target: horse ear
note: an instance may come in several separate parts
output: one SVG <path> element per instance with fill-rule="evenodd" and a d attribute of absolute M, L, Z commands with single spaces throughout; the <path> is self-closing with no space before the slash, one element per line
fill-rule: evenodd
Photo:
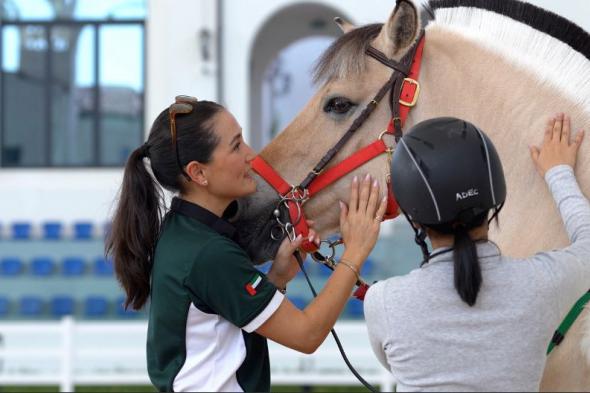
<path fill-rule="evenodd" d="M 335 20 L 334 21 L 337 25 L 342 31 L 345 34 L 355 29 L 356 27 L 351 23 L 342 19 L 343 18 L 337 17 L 333 19 Z"/>
<path fill-rule="evenodd" d="M 420 33 L 420 26 L 419 14 L 416 6 L 412 1 L 406 0 L 398 0 L 396 5 L 389 19 L 384 25 L 377 39 L 377 43 L 383 47 L 384 52 L 393 56 L 402 55 L 408 50 L 417 39 Z"/>

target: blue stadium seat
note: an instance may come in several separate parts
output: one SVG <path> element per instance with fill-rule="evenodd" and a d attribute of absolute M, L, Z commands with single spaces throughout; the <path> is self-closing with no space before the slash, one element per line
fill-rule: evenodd
<path fill-rule="evenodd" d="M 87 298 L 86 298 L 84 307 L 85 311 L 85 315 L 91 317 L 98 317 L 105 316 L 108 312 L 108 300 L 101 296 L 92 296 Z"/>
<path fill-rule="evenodd" d="M 320 263 L 317 267 L 317 272 L 319 277 L 329 277 L 333 272 L 331 269 L 324 265 Z"/>
<path fill-rule="evenodd" d="M 62 237 L 63 225 L 59 222 L 47 222 L 42 225 L 43 234 L 43 239 L 48 240 L 58 240 Z"/>
<path fill-rule="evenodd" d="M 289 299 L 298 309 L 302 310 L 308 305 L 309 301 L 302 297 L 297 296 L 293 296 L 293 297 L 288 296 Z"/>
<path fill-rule="evenodd" d="M 81 257 L 68 257 L 63 260 L 62 267 L 62 274 L 69 277 L 78 276 L 82 276 L 85 272 L 85 268 L 86 268 L 84 259 Z"/>
<path fill-rule="evenodd" d="M 17 257 L 4 257 L 0 262 L 0 274 L 6 276 L 16 276 L 22 273 L 24 269 L 24 265 L 21 259 Z"/>
<path fill-rule="evenodd" d="M 361 270 L 361 276 L 363 276 L 363 277 L 372 275 L 374 273 L 375 265 L 374 260 L 369 257 L 369 258 L 366 259 L 364 264 Z"/>
<path fill-rule="evenodd" d="M 0 317 L 5 317 L 9 314 L 10 308 L 10 302 L 8 298 L 3 296 L 0 296 Z"/>
<path fill-rule="evenodd" d="M 74 224 L 74 239 L 79 240 L 88 240 L 92 238 L 93 236 L 93 224 L 90 222 L 78 222 Z"/>
<path fill-rule="evenodd" d="M 128 310 L 125 310 L 124 307 L 125 297 L 118 297 L 115 302 L 116 302 L 115 307 L 116 305 L 116 312 L 117 316 L 125 318 L 132 318 L 140 314 L 136 311 L 132 310 L 130 305 Z"/>
<path fill-rule="evenodd" d="M 103 230 L 103 234 L 105 238 L 107 238 L 109 237 L 112 230 L 112 222 L 106 222 L 104 225 Z"/>
<path fill-rule="evenodd" d="M 16 222 L 12 224 L 12 238 L 18 240 L 27 240 L 31 238 L 31 233 L 32 227 L 31 223 L 23 222 Z"/>
<path fill-rule="evenodd" d="M 28 316 L 33 317 L 40 316 L 43 312 L 43 302 L 41 298 L 33 296 L 26 296 L 20 299 L 20 314 L 24 316 Z"/>
<path fill-rule="evenodd" d="M 31 265 L 31 273 L 36 276 L 48 276 L 52 274 L 55 270 L 55 264 L 51 257 L 37 257 L 32 260 Z"/>
<path fill-rule="evenodd" d="M 97 257 L 94 262 L 94 271 L 95 275 L 100 276 L 112 276 L 114 273 L 114 268 L 113 263 L 111 259 L 107 259 L 103 257 Z"/>
<path fill-rule="evenodd" d="M 353 298 L 348 301 L 348 303 L 346 307 L 346 311 L 348 316 L 356 319 L 359 319 L 364 317 L 363 305 L 363 302 L 357 299 Z"/>
<path fill-rule="evenodd" d="M 51 301 L 51 313 L 53 316 L 60 317 L 67 315 L 71 315 L 74 313 L 75 303 L 73 298 L 69 296 L 60 296 L 54 297 Z"/>
<path fill-rule="evenodd" d="M 272 262 L 267 262 L 261 265 L 257 265 L 256 268 L 261 272 L 267 275 L 272 265 Z"/>
<path fill-rule="evenodd" d="M 312 259 L 309 255 L 304 261 L 303 266 L 306 272 L 310 277 L 314 274 L 314 270 L 318 267 L 316 262 L 312 260 Z M 296 278 L 300 278 L 301 280 L 305 280 L 303 272 L 300 269 L 297 274 Z"/>

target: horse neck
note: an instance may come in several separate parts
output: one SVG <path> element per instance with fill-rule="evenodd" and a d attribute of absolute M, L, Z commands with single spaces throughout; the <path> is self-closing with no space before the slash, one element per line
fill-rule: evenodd
<path fill-rule="evenodd" d="M 411 113 L 409 125 L 425 119 L 440 116 L 453 116 L 466 119 L 481 127 L 492 139 L 502 160 L 508 185 L 508 196 L 506 208 L 502 215 L 502 231 L 492 231 L 492 237 L 497 239 L 504 251 L 515 256 L 525 256 L 539 250 L 566 245 L 567 238 L 550 196 L 540 177 L 536 174 L 528 152 L 528 145 L 540 143 L 547 118 L 559 111 L 571 115 L 574 126 L 579 128 L 590 123 L 590 114 L 586 108 L 573 100 L 566 92 L 540 80 L 537 74 L 498 53 L 460 35 L 437 29 L 427 32 L 421 77 L 422 93 L 419 104 Z M 583 147 L 580 155 L 578 175 L 583 191 L 590 192 L 590 151 L 587 142 Z M 523 228 L 523 223 L 534 225 L 533 230 Z"/>

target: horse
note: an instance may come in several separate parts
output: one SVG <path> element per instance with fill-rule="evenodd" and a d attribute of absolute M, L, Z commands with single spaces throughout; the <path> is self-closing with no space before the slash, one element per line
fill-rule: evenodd
<path fill-rule="evenodd" d="M 320 58 L 315 70 L 316 93 L 291 123 L 261 151 L 259 156 L 290 184 L 299 184 L 315 164 L 342 136 L 390 77 L 393 70 L 366 54 L 371 45 L 394 61 L 402 61 L 423 36 L 424 44 L 419 80 L 420 90 L 418 100 L 406 119 L 404 131 L 420 121 L 441 116 L 462 118 L 480 126 L 492 139 L 503 162 L 508 193 L 499 228 L 492 227 L 490 235 L 507 255 L 525 257 L 539 251 L 564 247 L 569 243 L 558 212 L 544 182 L 536 173 L 528 152 L 529 144 L 541 143 L 546 117 L 560 111 L 569 114 L 575 127 L 587 126 L 590 122 L 590 35 L 564 18 L 531 5 L 514 0 L 432 0 L 422 8 L 409 0 L 399 0 L 386 23 L 357 27 L 336 19 L 344 33 Z M 238 229 L 240 242 L 255 262 L 269 261 L 276 252 L 279 242 L 271 239 L 278 207 L 281 200 L 273 187 L 261 177 L 257 177 L 258 187 L 255 195 L 238 201 L 231 214 Z M 590 319 L 587 308 L 562 342 L 548 358 L 541 388 L 551 390 L 590 390 Z M 355 169 L 304 203 L 301 212 L 314 222 L 314 228 L 323 238 L 338 232 L 339 218 L 338 200 L 346 201 L 352 177 L 369 173 L 380 182 L 381 190 L 388 189 L 389 160 L 386 153 Z M 379 137 L 391 118 L 391 110 L 385 100 L 381 100 L 346 144 L 337 151 L 328 169 Z M 577 177 L 583 192 L 590 196 L 590 146 L 584 143 L 579 156 Z M 387 136 L 390 147 L 395 148 L 395 140 Z"/>

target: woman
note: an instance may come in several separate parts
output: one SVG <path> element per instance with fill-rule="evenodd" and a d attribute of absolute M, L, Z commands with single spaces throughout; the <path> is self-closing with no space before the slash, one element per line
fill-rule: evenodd
<path fill-rule="evenodd" d="M 255 192 L 256 184 L 251 175 L 251 161 L 256 153 L 243 141 L 241 128 L 232 115 L 218 104 L 180 95 L 154 122 L 147 142 L 132 153 L 126 165 L 120 198 L 107 249 L 114 257 L 116 274 L 127 295 L 126 305 L 140 310 L 150 298 L 147 352 L 149 376 L 159 391 L 270 391 L 270 380 L 267 338 L 304 353 L 311 353 L 322 343 L 342 310 L 358 277 L 359 272 L 378 236 L 380 220 L 386 209 L 386 199 L 379 200 L 379 186 L 369 177 L 352 183 L 350 206 L 341 209 L 341 227 L 346 249 L 338 266 L 320 294 L 301 312 L 284 295 L 285 286 L 299 271 L 292 254 L 304 241 L 300 236 L 292 242 L 286 239 L 281 245 L 268 275 L 260 273 L 233 239 L 236 230 L 221 216 L 232 201 Z M 163 198 L 161 187 L 178 194 L 162 222 Z M 309 241 L 318 241 L 317 236 L 310 231 Z"/>
<path fill-rule="evenodd" d="M 590 279 L 590 206 L 578 187 L 573 172 L 579 147 L 584 135 L 581 131 L 570 145 L 570 121 L 562 114 L 549 121 L 541 148 L 531 147 L 532 158 L 540 175 L 545 178 L 573 243 L 565 249 L 540 253 L 522 261 L 502 256 L 497 246 L 488 239 L 488 223 L 497 215 L 505 200 L 506 192 L 501 163 L 491 141 L 475 126 L 465 121 L 449 118 L 434 119 L 417 125 L 401 140 L 392 162 L 392 186 L 399 204 L 417 232 L 417 240 L 425 251 L 425 262 L 422 267 L 405 276 L 391 278 L 372 286 L 365 297 L 365 312 L 371 343 L 378 358 L 396 377 L 399 391 L 537 391 L 543 370 L 546 349 L 555 328 L 578 298 L 588 290 Z M 433 253 L 428 255 L 424 234 L 431 240 Z"/>

